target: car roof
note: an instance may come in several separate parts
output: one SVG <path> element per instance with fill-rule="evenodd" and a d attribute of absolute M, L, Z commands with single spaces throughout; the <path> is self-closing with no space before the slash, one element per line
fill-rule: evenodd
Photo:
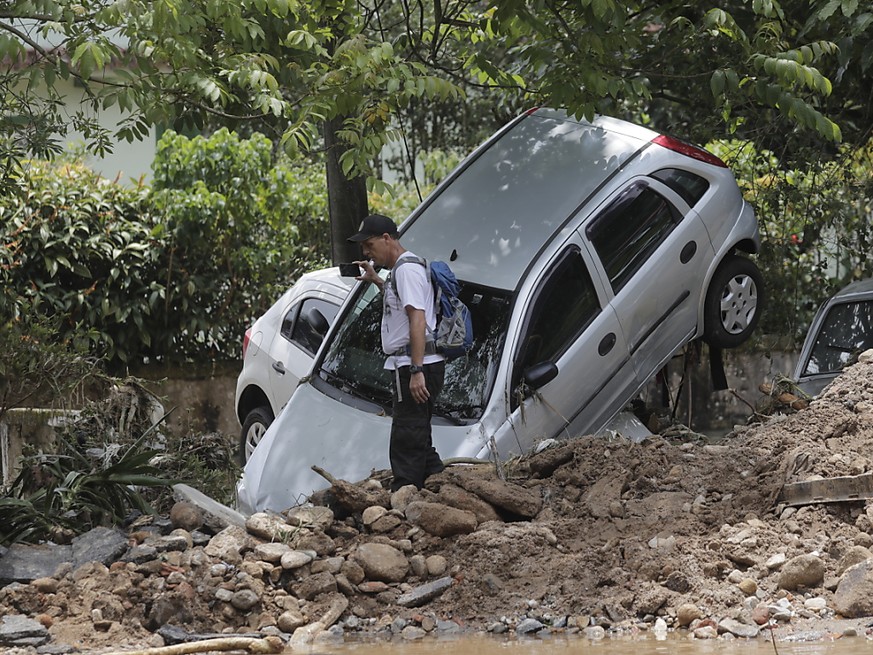
<path fill-rule="evenodd" d="M 540 109 L 519 117 L 469 156 L 400 227 L 404 247 L 427 259 L 448 261 L 459 279 L 498 289 L 514 290 L 530 264 L 559 231 L 566 230 L 569 219 L 640 150 L 659 135 L 655 131 L 613 118 L 597 117 L 591 122 L 572 119 L 563 111 Z"/>
<path fill-rule="evenodd" d="M 349 292 L 356 282 L 355 278 L 340 276 L 338 265 L 308 272 L 300 276 L 296 284 L 297 285 L 305 284 L 307 288 L 315 287 L 322 288 L 326 285 L 337 287 L 336 292 L 342 295 L 346 295 Z"/>
<path fill-rule="evenodd" d="M 828 301 L 832 303 L 836 302 L 840 302 L 852 299 L 853 296 L 873 294 L 873 277 L 853 282 L 847 285 L 831 296 Z"/>

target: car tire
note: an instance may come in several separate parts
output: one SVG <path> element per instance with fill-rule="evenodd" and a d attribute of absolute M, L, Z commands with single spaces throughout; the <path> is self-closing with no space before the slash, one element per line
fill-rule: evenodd
<path fill-rule="evenodd" d="M 255 448 L 274 419 L 273 414 L 269 407 L 264 406 L 260 406 L 251 410 L 246 416 L 242 424 L 240 439 L 240 458 L 243 464 L 247 462 Z"/>
<path fill-rule="evenodd" d="M 721 348 L 732 348 L 740 345 L 748 340 L 760 320 L 764 299 L 763 278 L 756 264 L 747 258 L 732 255 L 725 258 L 717 270 L 711 281 L 704 304 L 704 339 L 709 345 Z"/>

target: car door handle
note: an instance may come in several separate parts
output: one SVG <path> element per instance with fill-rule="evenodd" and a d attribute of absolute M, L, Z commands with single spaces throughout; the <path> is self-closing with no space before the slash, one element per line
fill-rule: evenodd
<path fill-rule="evenodd" d="M 697 245 L 695 241 L 690 241 L 683 247 L 680 253 L 680 260 L 682 264 L 687 264 L 693 257 L 696 253 Z"/>
<path fill-rule="evenodd" d="M 609 333 L 601 340 L 598 346 L 598 351 L 599 355 L 604 356 L 610 352 L 616 343 L 616 335 L 613 333 Z"/>
<path fill-rule="evenodd" d="M 283 362 L 280 361 L 272 363 L 272 367 L 275 371 L 281 375 L 284 375 L 286 372 Z"/>

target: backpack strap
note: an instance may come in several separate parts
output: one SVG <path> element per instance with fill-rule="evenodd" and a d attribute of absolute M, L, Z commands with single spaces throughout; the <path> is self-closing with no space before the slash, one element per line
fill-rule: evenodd
<path fill-rule="evenodd" d="M 386 278 L 386 284 L 390 284 L 399 298 L 399 293 L 393 283 L 393 274 L 401 266 L 408 263 L 416 263 L 425 267 L 426 277 L 430 282 L 434 295 L 437 325 L 439 322 L 439 294 L 441 294 L 441 289 L 435 284 L 431 275 L 431 270 L 429 261 L 424 258 L 416 256 L 412 257 L 406 257 L 402 256 L 397 260 Z M 425 350 L 425 355 L 432 354 L 438 354 L 435 347 L 436 333 L 428 328 L 425 322 L 426 333 Z M 406 347 L 390 354 L 398 356 L 410 355 L 410 347 L 408 344 Z M 383 295 L 383 304 L 386 298 Z"/>

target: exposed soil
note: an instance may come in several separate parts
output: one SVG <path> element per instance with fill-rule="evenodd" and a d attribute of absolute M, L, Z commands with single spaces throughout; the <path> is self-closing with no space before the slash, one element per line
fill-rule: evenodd
<path fill-rule="evenodd" d="M 394 523 L 374 523 L 360 512 L 337 509 L 335 522 L 303 544 L 296 534 L 288 543 L 299 550 L 322 550 L 314 563 L 291 570 L 265 560 L 254 546 L 268 540 L 249 536 L 236 561 L 212 555 L 202 545 L 160 555 L 154 563 L 95 565 L 85 571 L 59 572 L 56 592 L 35 591 L 32 584 L 0 589 L 0 613 L 23 613 L 49 624 L 53 643 L 105 650 L 123 644 L 164 644 L 152 631 L 165 621 L 191 632 L 271 631 L 287 635 L 298 624 L 287 616 L 299 614 L 303 625 L 318 620 L 341 595 L 348 600 L 331 633 L 336 638 L 381 638 L 397 632 L 410 639 L 453 628 L 511 634 L 528 619 L 536 630 L 579 632 L 594 638 L 596 630 L 635 631 L 663 626 L 707 638 L 733 631 L 722 621 L 731 619 L 755 632 L 772 621 L 780 638 L 803 634 L 825 639 L 830 633 L 863 634 L 868 615 L 862 608 L 841 613 L 836 593 L 849 565 L 873 556 L 873 501 L 856 500 L 789 507 L 779 498 L 785 484 L 822 477 L 855 476 L 873 470 L 873 366 L 868 353 L 805 408 L 767 417 L 760 423 L 739 428 L 715 445 L 692 433 L 672 438 L 660 436 L 640 443 L 579 437 L 506 465 L 502 482 L 492 466 L 452 467 L 431 479 L 417 500 L 457 506 L 458 487 L 467 499 L 480 487 L 517 491 L 516 496 L 539 499 L 539 508 L 529 520 L 483 493 L 501 520 L 483 522 L 452 536 L 436 536 L 398 509 L 388 513 Z M 401 581 L 354 580 L 356 553 L 363 543 L 389 544 L 417 563 Z M 452 585 L 433 600 L 412 608 L 397 604 L 402 595 L 448 575 Z M 256 592 L 258 602 L 243 610 L 227 598 L 245 587 Z M 332 575 L 321 595 L 312 590 L 313 576 Z M 801 570 L 792 580 L 787 571 L 798 556 Z M 172 608 L 161 618 L 154 613 L 161 602 Z M 376 506 L 387 494 L 372 493 Z M 814 558 L 813 572 L 802 556 Z M 429 557 L 430 572 L 419 563 Z"/>

